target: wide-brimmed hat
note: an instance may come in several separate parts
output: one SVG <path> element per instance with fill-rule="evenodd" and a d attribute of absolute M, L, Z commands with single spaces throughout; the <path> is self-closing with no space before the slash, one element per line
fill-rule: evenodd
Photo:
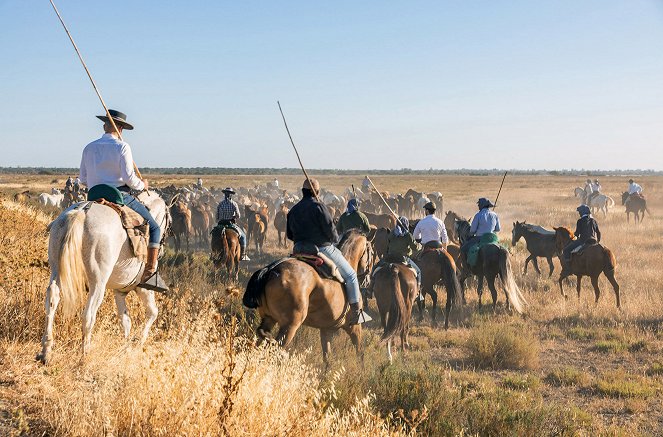
<path fill-rule="evenodd" d="M 303 183 L 302 188 L 314 191 L 315 193 L 319 193 L 320 189 L 320 185 L 318 181 L 315 179 L 311 178 L 307 178 Z"/>
<path fill-rule="evenodd" d="M 479 198 L 477 202 L 478 207 L 481 209 L 488 207 L 493 207 L 494 205 L 491 201 L 486 198 Z"/>
<path fill-rule="evenodd" d="M 435 211 L 436 210 L 436 206 L 434 202 L 430 201 L 423 206 L 423 209 L 431 211 Z"/>
<path fill-rule="evenodd" d="M 116 110 L 109 109 L 108 111 L 116 125 L 120 126 L 124 129 L 129 130 L 133 130 L 134 126 L 126 121 L 127 117 L 126 114 Z M 107 115 L 98 115 L 97 118 L 107 123 L 109 120 Z"/>
<path fill-rule="evenodd" d="M 236 194 L 235 190 L 231 187 L 227 187 L 221 191 L 224 193 Z"/>
<path fill-rule="evenodd" d="M 586 215 L 591 213 L 590 207 L 584 204 L 579 206 L 576 209 L 578 213 L 582 216 L 582 215 Z"/>

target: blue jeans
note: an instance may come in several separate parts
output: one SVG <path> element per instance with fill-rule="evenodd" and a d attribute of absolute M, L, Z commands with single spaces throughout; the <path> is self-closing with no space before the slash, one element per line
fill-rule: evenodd
<path fill-rule="evenodd" d="M 159 248 L 161 239 L 161 229 L 149 211 L 146 206 L 129 194 L 122 192 L 124 204 L 142 216 L 147 222 L 149 226 L 149 241 L 148 248 Z"/>
<path fill-rule="evenodd" d="M 338 268 L 339 272 L 345 281 L 345 288 L 348 301 L 351 304 L 359 303 L 361 298 L 360 289 L 357 275 L 355 271 L 345 258 L 339 249 L 332 245 L 319 247 L 319 251 L 331 259 L 335 263 Z"/>
<path fill-rule="evenodd" d="M 416 272 L 416 278 L 418 286 L 421 286 L 421 271 L 419 267 L 417 265 L 411 258 L 407 257 L 406 256 L 406 261 L 412 269 L 413 268 Z"/>

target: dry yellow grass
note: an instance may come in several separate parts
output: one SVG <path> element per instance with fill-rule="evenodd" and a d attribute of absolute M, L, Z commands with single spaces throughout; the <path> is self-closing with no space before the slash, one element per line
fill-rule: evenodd
<path fill-rule="evenodd" d="M 102 306 L 90 356 L 81 364 L 79 353 L 80 322 L 57 319 L 54 364 L 47 368 L 34 363 L 43 324 L 43 295 L 47 279 L 45 217 L 4 202 L 0 208 L 0 423 L 0 434 L 98 435 L 105 432 L 121 435 L 214 435 L 223 433 L 255 435 L 355 435 L 407 433 L 414 427 L 424 434 L 509 434 L 530 435 L 569 434 L 662 434 L 662 375 L 653 371 L 663 345 L 663 280 L 660 261 L 663 229 L 663 177 L 641 178 L 652 213 L 640 226 L 628 225 L 619 204 L 607 217 L 597 216 L 607 246 L 613 250 L 618 262 L 617 279 L 622 286 L 622 311 L 617 310 L 610 285 L 601 278 L 602 296 L 597 306 L 588 280 L 578 302 L 573 282 L 566 285 L 569 301 L 562 299 L 556 282 L 559 264 L 552 279 L 533 273 L 520 273 L 527 254 L 522 241 L 510 251 L 518 283 L 531 306 L 525 321 L 503 311 L 504 295 L 500 292 L 498 312 L 477 309 L 474 285 L 468 289 L 469 306 L 452 316 L 452 330 L 445 332 L 425 321 L 412 331 L 414 350 L 389 367 L 374 323 L 365 333 L 366 365 L 361 369 L 343 335 L 334 342 L 334 362 L 330 375 L 321 373 L 318 338 L 312 330 L 302 329 L 290 354 L 268 347 L 254 350 L 250 336 L 256 321 L 209 274 L 210 265 L 203 252 L 190 258 L 169 256 L 166 272 L 177 285 L 173 298 L 159 298 L 160 317 L 145 348 L 121 340 L 110 296 Z M 508 177 L 498 207 L 503 227 L 501 238 L 510 242 L 511 221 L 522 220 L 546 226 L 573 226 L 577 217 L 572 190 L 584 177 Z M 538 367 L 526 371 L 474 370 L 465 341 L 478 326 L 496 323 L 528 333 L 539 340 Z M 403 191 L 408 188 L 445 193 L 445 208 L 470 217 L 478 196 L 494 197 L 501 177 L 413 177 L 377 176 L 372 179 L 382 190 Z M 4 176 L 0 192 L 9 195 L 27 188 L 46 192 L 54 176 L 30 176 L 28 181 Z M 252 185 L 274 179 L 269 176 L 204 177 L 207 186 Z M 320 183 L 336 191 L 362 179 L 355 176 L 323 176 Z M 605 178 L 602 186 L 617 201 L 627 178 Z M 646 396 L 629 397 L 633 389 L 620 396 L 620 380 L 647 387 Z M 151 176 L 158 185 L 192 183 L 196 177 Z M 601 341 L 645 345 L 617 351 L 596 347 Z M 546 377 L 562 368 L 565 374 L 583 376 L 564 383 Z M 130 310 L 137 328 L 142 320 L 142 308 L 130 297 Z M 284 187 L 295 190 L 302 177 L 278 177 Z M 285 254 L 274 247 L 275 232 L 270 227 L 268 252 Z M 238 325 L 234 331 L 229 322 L 237 315 Z M 228 339 L 238 332 L 229 350 Z"/>

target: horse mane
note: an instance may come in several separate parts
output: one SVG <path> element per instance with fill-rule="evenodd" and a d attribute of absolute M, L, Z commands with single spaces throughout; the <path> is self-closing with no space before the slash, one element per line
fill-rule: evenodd
<path fill-rule="evenodd" d="M 344 233 L 339 242 L 337 245 L 338 249 L 342 251 L 344 247 L 348 242 L 348 241 L 357 237 L 362 236 L 366 237 L 366 236 L 361 230 L 355 228 L 351 229 L 350 229 Z"/>
<path fill-rule="evenodd" d="M 561 227 L 554 227 L 555 232 L 558 233 L 565 233 L 572 238 L 573 238 L 574 233 L 572 232 L 570 228 L 563 226 L 559 226 Z"/>

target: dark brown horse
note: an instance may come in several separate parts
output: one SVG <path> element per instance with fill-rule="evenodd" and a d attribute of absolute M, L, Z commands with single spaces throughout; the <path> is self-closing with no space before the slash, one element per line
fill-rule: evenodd
<path fill-rule="evenodd" d="M 279 211 L 276 212 L 274 220 L 274 227 L 276 228 L 278 236 L 278 245 L 279 247 L 287 245 L 287 240 L 285 235 L 287 226 L 287 215 L 289 210 L 283 202 L 280 207 Z"/>
<path fill-rule="evenodd" d="M 192 229 L 191 212 L 187 206 L 183 201 L 178 200 L 170 207 L 170 212 L 172 219 L 172 227 L 171 225 L 175 246 L 175 251 L 179 252 L 181 249 L 183 239 L 186 244 L 186 250 L 189 251 L 189 241 L 192 234 Z"/>
<path fill-rule="evenodd" d="M 386 228 L 377 228 L 374 233 L 372 240 L 373 247 L 375 252 L 376 259 L 380 259 L 386 254 L 388 247 L 388 237 L 390 233 L 390 230 Z"/>
<path fill-rule="evenodd" d="M 581 280 L 583 276 L 590 276 L 595 295 L 595 301 L 597 304 L 600 296 L 599 281 L 599 276 L 603 272 L 613 287 L 615 294 L 617 308 L 620 308 L 620 287 L 615 278 L 616 260 L 612 252 L 607 248 L 599 244 L 587 245 L 579 254 L 572 254 L 570 268 L 564 268 L 558 280 L 562 296 L 569 298 L 564 292 L 563 285 L 563 280 L 572 275 L 576 275 L 577 279 L 577 290 L 578 298 L 580 298 Z M 572 232 L 567 228 L 563 227 L 555 228 L 557 249 L 561 254 L 564 247 L 575 238 Z"/>
<path fill-rule="evenodd" d="M 630 195 L 627 191 L 622 194 L 622 204 L 626 207 L 625 211 L 627 215 L 627 222 L 630 222 L 630 214 L 634 213 L 635 223 L 641 222 L 644 218 L 646 212 L 650 214 L 646 203 L 646 199 L 640 195 Z"/>
<path fill-rule="evenodd" d="M 541 272 L 537 261 L 537 257 L 545 257 L 549 265 L 549 277 L 552 276 L 554 269 L 552 258 L 558 255 L 556 244 L 555 231 L 550 231 L 538 226 L 516 221 L 513 223 L 512 238 L 512 246 L 516 246 L 517 242 L 524 237 L 527 249 L 530 254 L 525 261 L 524 272 L 526 275 L 528 264 L 531 260 L 536 271 L 540 276 Z"/>
<path fill-rule="evenodd" d="M 225 265 L 227 274 L 227 277 L 237 280 L 238 276 L 240 260 L 240 249 L 239 236 L 236 231 L 223 227 L 217 227 L 212 230 L 211 249 L 211 259 L 215 267 L 218 269 Z"/>
<path fill-rule="evenodd" d="M 361 325 L 346 325 L 346 317 L 349 307 L 342 284 L 334 280 L 321 278 L 313 267 L 306 263 L 293 258 L 288 258 L 276 262 L 254 273 L 248 283 L 244 298 L 244 305 L 250 308 L 257 308 L 263 320 L 257 330 L 258 338 L 262 340 L 271 337 L 271 331 L 278 323 L 279 329 L 275 340 L 284 347 L 288 347 L 300 326 L 304 325 L 319 329 L 324 361 L 328 360 L 331 337 L 336 330 L 342 329 L 347 332 L 359 355 L 360 353 Z M 371 271 L 372 249 L 367 237 L 358 231 L 352 230 L 345 234 L 339 248 L 352 267 L 360 276 Z"/>
<path fill-rule="evenodd" d="M 374 275 L 374 294 L 380 315 L 383 332 L 381 340 L 386 341 L 388 357 L 390 364 L 393 360 L 391 349 L 393 337 L 399 334 L 401 341 L 401 348 L 403 352 L 409 347 L 408 336 L 413 303 L 418 291 L 415 273 L 402 263 L 390 263 L 379 269 Z"/>
<path fill-rule="evenodd" d="M 477 262 L 475 266 L 469 266 L 465 257 L 461 252 L 460 259 L 460 268 L 461 272 L 459 280 L 463 289 L 465 280 L 471 276 L 476 275 L 478 279 L 478 285 L 477 290 L 479 298 L 479 308 L 482 304 L 483 278 L 486 278 L 493 302 L 493 309 L 496 309 L 497 297 L 497 291 L 495 287 L 495 279 L 499 276 L 503 288 L 507 299 L 507 309 L 511 304 L 518 313 L 522 313 L 527 303 L 522 295 L 520 290 L 515 281 L 510 263 L 508 251 L 502 247 L 494 244 L 489 244 L 482 247 L 479 252 Z M 470 238 L 470 223 L 465 220 L 457 220 L 455 223 L 456 228 L 461 244 L 463 244 Z"/>
<path fill-rule="evenodd" d="M 457 271 L 455 262 L 452 255 L 444 249 L 425 249 L 416 261 L 417 264 L 421 270 L 422 278 L 422 296 L 430 295 L 432 300 L 432 308 L 431 315 L 433 323 L 436 323 L 437 295 L 436 286 L 444 284 L 447 292 L 447 297 L 445 311 L 445 329 L 448 329 L 450 311 L 453 305 L 459 306 L 461 301 L 461 294 L 460 285 L 457 276 Z M 419 314 L 419 320 L 423 319 L 423 311 L 426 303 L 422 300 L 418 302 Z"/>

